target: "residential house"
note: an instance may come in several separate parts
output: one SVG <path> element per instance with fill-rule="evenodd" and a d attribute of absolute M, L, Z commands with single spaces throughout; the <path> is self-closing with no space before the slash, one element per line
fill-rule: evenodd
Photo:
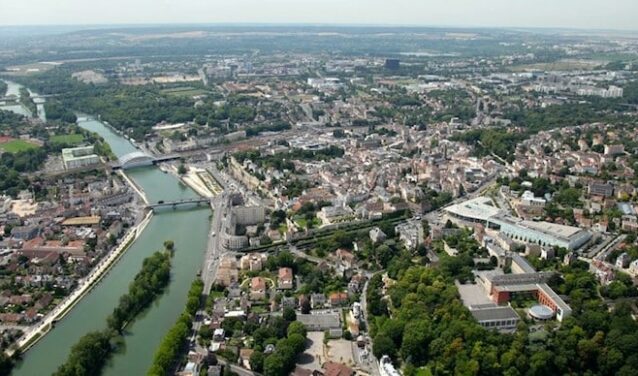
<path fill-rule="evenodd" d="M 373 227 L 369 232 L 369 236 L 371 240 L 374 244 L 382 243 L 386 240 L 387 236 L 379 227 Z"/>
<path fill-rule="evenodd" d="M 217 273 L 216 279 L 216 283 L 225 286 L 229 286 L 234 283 L 238 282 L 239 272 L 237 266 L 237 262 L 235 258 L 229 256 L 223 258 L 220 262 Z"/>
<path fill-rule="evenodd" d="M 284 267 L 279 269 L 278 274 L 278 285 L 279 289 L 292 289 L 293 287 L 293 280 L 294 278 L 292 269 L 288 267 Z"/>
<path fill-rule="evenodd" d="M 252 254 L 248 254 L 241 257 L 240 262 L 240 268 L 243 270 L 257 271 L 261 271 L 265 262 L 268 257 L 264 254 L 254 253 Z"/>
<path fill-rule="evenodd" d="M 266 282 L 264 278 L 260 277 L 254 277 L 251 279 L 250 292 L 250 300 L 263 300 L 266 296 Z"/>
<path fill-rule="evenodd" d="M 354 376 L 354 370 L 351 368 L 343 364 L 333 362 L 329 361 L 331 362 L 326 362 L 323 366 L 323 372 L 324 376 Z"/>
<path fill-rule="evenodd" d="M 329 297 L 330 305 L 333 307 L 337 307 L 342 306 L 348 304 L 348 294 L 344 292 L 334 292 L 329 295 Z"/>

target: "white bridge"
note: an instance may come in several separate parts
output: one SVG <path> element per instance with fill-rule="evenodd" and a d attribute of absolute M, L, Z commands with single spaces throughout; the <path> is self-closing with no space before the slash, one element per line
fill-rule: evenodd
<path fill-rule="evenodd" d="M 113 165 L 113 169 L 129 169 L 133 168 L 140 167 L 150 166 L 161 162 L 178 159 L 181 157 L 177 155 L 168 155 L 156 157 L 152 156 L 141 151 L 135 151 L 122 156 L 119 158 L 117 163 Z"/>

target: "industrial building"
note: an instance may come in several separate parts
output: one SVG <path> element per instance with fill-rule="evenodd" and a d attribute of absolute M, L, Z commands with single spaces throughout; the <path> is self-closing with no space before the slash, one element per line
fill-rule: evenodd
<path fill-rule="evenodd" d="M 500 232 L 515 240 L 527 243 L 534 243 L 543 246 L 554 246 L 563 247 L 570 250 L 578 249 L 588 241 L 591 237 L 590 233 L 577 227 L 562 225 L 541 221 L 537 222 L 533 221 L 523 220 L 507 215 L 498 215 L 489 219 L 488 226 L 499 228 Z"/>

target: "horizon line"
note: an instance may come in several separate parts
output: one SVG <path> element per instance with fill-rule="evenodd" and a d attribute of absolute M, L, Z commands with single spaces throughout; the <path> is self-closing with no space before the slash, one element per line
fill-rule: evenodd
<path fill-rule="evenodd" d="M 342 23 L 338 22 L 334 23 L 314 22 L 141 22 L 139 23 L 102 23 L 84 24 L 80 23 L 40 24 L 10 24 L 0 25 L 0 30 L 14 28 L 61 28 L 65 27 L 84 28 L 98 28 L 145 27 L 180 26 L 189 27 L 206 26 L 213 27 L 217 26 L 236 27 L 246 26 L 261 27 L 339 27 L 362 28 L 367 27 L 390 28 L 417 28 L 448 29 L 489 29 L 512 30 L 552 30 L 575 31 L 604 32 L 613 32 L 636 33 L 638 29 L 606 28 L 591 28 L 560 26 L 519 26 L 495 25 L 491 26 L 483 25 L 409 24 L 379 23 Z"/>

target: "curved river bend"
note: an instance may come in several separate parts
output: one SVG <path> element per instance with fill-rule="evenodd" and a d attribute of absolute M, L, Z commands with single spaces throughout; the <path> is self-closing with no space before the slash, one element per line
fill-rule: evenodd
<path fill-rule="evenodd" d="M 205 209 L 184 211 L 166 211 L 155 214 L 141 235 L 130 247 L 102 280 L 43 338 L 23 355 L 24 359 L 15 369 L 13 374 L 19 376 L 51 375 L 66 359 L 71 347 L 78 339 L 89 331 L 100 330 L 106 328 L 106 319 L 118 302 L 120 296 L 127 292 L 128 286 L 141 267 L 142 260 L 157 250 L 162 249 L 164 241 L 170 239 L 176 243 L 172 269 L 172 280 L 167 290 L 155 304 L 128 327 L 123 350 L 112 358 L 102 374 L 115 376 L 132 375 L 144 375 L 150 366 L 154 352 L 162 338 L 175 321 L 184 308 L 189 287 L 201 265 L 206 246 L 211 210 Z M 144 190 L 149 202 L 197 197 L 192 190 L 184 186 L 173 176 L 165 174 L 155 167 L 128 170 L 126 174 Z M 97 120 L 79 121 L 80 126 L 99 134 L 106 140 L 118 157 L 136 150 L 132 144 Z"/>

